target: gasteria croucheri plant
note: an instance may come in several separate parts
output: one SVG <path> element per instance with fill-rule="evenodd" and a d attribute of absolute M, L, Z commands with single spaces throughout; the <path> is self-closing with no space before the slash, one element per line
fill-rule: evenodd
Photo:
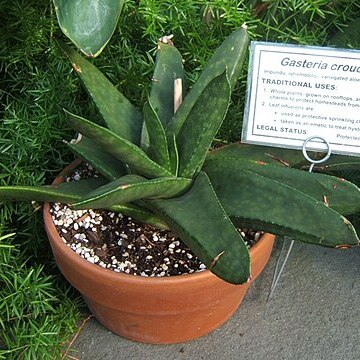
<path fill-rule="evenodd" d="M 100 178 L 40 187 L 10 186 L 0 187 L 0 200 L 30 200 L 69 203 L 73 209 L 100 208 L 120 212 L 156 226 L 171 228 L 214 274 L 231 283 L 238 284 L 246 282 L 251 273 L 248 249 L 234 223 L 281 235 L 287 235 L 301 241 L 333 247 L 358 245 L 359 239 L 353 226 L 343 215 L 359 210 L 360 192 L 354 184 L 339 178 L 323 174 L 306 172 L 286 165 L 302 165 L 300 152 L 248 145 L 231 144 L 209 152 L 213 140 L 228 110 L 231 92 L 239 76 L 248 48 L 248 36 L 245 28 L 240 28 L 231 34 L 216 51 L 189 92 L 174 112 L 174 96 L 182 98 L 174 89 L 174 82 L 181 82 L 184 75 L 181 55 L 171 43 L 159 42 L 156 65 L 150 94 L 141 114 L 106 78 L 103 74 L 74 50 L 63 47 L 75 71 L 80 77 L 103 117 L 104 126 L 67 112 L 69 125 L 80 134 L 77 140 L 67 144 L 76 154 L 88 162 L 102 174 Z M 340 165 L 344 157 L 337 157 L 334 165 Z"/>

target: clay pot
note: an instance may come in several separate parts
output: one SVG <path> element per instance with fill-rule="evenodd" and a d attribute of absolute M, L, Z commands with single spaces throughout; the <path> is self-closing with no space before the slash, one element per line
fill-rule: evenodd
<path fill-rule="evenodd" d="M 252 269 L 252 281 L 242 285 L 233 285 L 225 282 L 217 277 L 207 270 L 193 274 L 159 278 L 151 278 L 118 273 L 112 271 L 90 263 L 71 250 L 63 241 L 58 234 L 51 217 L 49 204 L 44 205 L 44 215 L 45 227 L 57 265 L 65 277 L 82 295 L 91 311 L 99 322 L 115 333 L 132 340 L 148 343 L 176 343 L 188 341 L 204 335 L 217 328 L 230 318 L 237 309 L 249 286 L 263 270 L 270 256 L 274 241 L 274 235 L 264 234 L 257 244 L 250 250 Z M 74 167 L 74 163 L 64 170 L 63 175 Z M 60 183 L 63 179 L 60 175 L 53 183 Z"/>

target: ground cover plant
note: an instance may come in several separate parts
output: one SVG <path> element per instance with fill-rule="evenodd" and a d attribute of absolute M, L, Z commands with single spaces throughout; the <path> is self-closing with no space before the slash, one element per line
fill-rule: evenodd
<path fill-rule="evenodd" d="M 345 29 L 360 11 L 356 1 L 206 1 L 176 1 L 156 2 L 148 1 L 126 1 L 115 33 L 101 55 L 94 62 L 127 97 L 136 100 L 136 105 L 142 107 L 149 87 L 154 64 L 153 56 L 157 40 L 160 36 L 174 34 L 177 46 L 184 57 L 188 85 L 192 84 L 210 55 L 226 36 L 243 22 L 247 22 L 251 37 L 258 40 L 281 41 L 303 44 L 324 45 L 330 43 L 339 29 Z M 72 131 L 66 126 L 62 106 L 85 117 L 98 115 L 88 99 L 77 78 L 72 75 L 67 62 L 55 42 L 56 37 L 63 37 L 58 25 L 53 7 L 49 1 L 9 1 L 1 0 L 0 6 L 2 26 L 0 36 L 3 45 L 0 51 L 1 91 L 1 120 L 0 124 L 1 184 L 24 184 L 49 183 L 56 173 L 73 158 L 61 139 L 71 137 Z M 0 240 L 0 274 L 1 300 L 0 311 L 1 357 L 10 359 L 60 358 L 62 342 L 71 337 L 76 320 L 80 320 L 79 299 L 63 281 L 54 265 L 42 227 L 41 213 L 29 205 L 21 203 L 0 204 L 0 236 L 15 232 L 15 236 Z M 239 138 L 244 99 L 245 70 L 233 93 L 231 109 L 217 137 L 231 141 Z M 47 299 L 43 307 L 35 300 L 30 307 L 25 307 L 24 298 L 34 290 L 44 289 L 41 296 Z M 349 41 L 345 39 L 336 44 L 345 47 Z"/>

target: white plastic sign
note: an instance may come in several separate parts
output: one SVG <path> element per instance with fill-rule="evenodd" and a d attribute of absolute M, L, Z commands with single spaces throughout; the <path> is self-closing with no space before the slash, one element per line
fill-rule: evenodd
<path fill-rule="evenodd" d="M 252 42 L 251 47 L 246 106 L 243 124 L 242 142 L 289 148 L 301 148 L 306 140 L 311 137 L 317 137 L 325 139 L 330 144 L 332 153 L 355 155 L 360 155 L 360 51 L 318 47 L 312 47 L 259 42 Z M 311 143 L 311 149 L 318 150 L 326 150 L 326 145 L 320 139 Z"/>

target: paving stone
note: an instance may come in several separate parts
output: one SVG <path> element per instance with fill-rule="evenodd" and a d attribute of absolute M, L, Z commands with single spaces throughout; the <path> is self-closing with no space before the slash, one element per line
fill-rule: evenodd
<path fill-rule="evenodd" d="M 132 342 L 113 334 L 93 319 L 88 322 L 74 344 L 71 354 L 81 360 L 171 360 L 200 359 L 213 360 L 351 360 L 360 360 L 360 343 L 359 339 L 360 317 L 360 249 L 338 250 L 317 247 L 301 243 L 295 243 L 291 256 L 272 299 L 267 304 L 266 299 L 271 280 L 279 245 L 277 245 L 270 262 L 264 272 L 251 287 L 235 316 L 219 329 L 204 337 L 188 343 L 172 345 L 151 345 Z"/>

